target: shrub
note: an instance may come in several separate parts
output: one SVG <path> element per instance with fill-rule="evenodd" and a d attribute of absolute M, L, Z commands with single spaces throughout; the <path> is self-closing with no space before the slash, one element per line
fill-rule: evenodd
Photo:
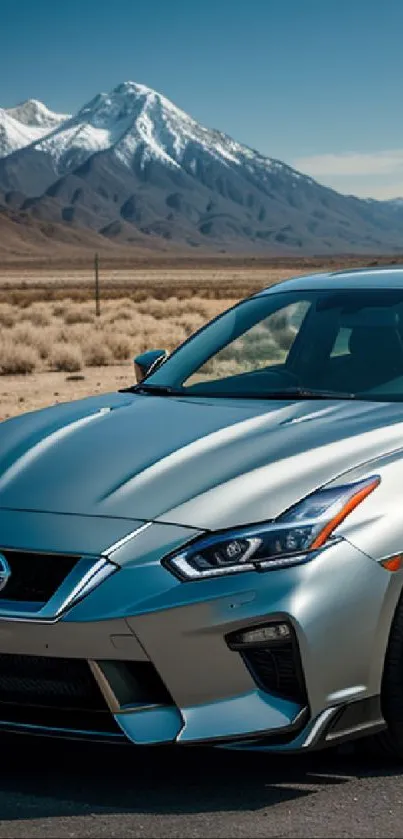
<path fill-rule="evenodd" d="M 55 334 L 53 327 L 45 327 L 41 328 L 33 326 L 30 321 L 25 320 L 17 324 L 9 333 L 10 340 L 18 344 L 33 347 L 37 350 L 42 359 L 46 359 L 49 354 Z"/>
<path fill-rule="evenodd" d="M 107 312 L 104 316 L 105 322 L 110 323 L 114 323 L 117 321 L 131 321 L 135 313 L 132 308 L 124 308 L 120 307 Z"/>
<path fill-rule="evenodd" d="M 40 361 L 38 354 L 34 347 L 17 344 L 7 340 L 0 345 L 0 375 L 25 374 L 32 373 L 37 367 Z"/>
<path fill-rule="evenodd" d="M 128 336 L 137 336 L 152 331 L 157 332 L 161 327 L 161 321 L 159 321 L 150 315 L 138 313 L 134 313 L 130 321 L 115 321 L 113 326 L 114 331 L 120 331 Z"/>
<path fill-rule="evenodd" d="M 45 303 L 37 302 L 26 308 L 24 312 L 24 319 L 30 321 L 34 326 L 41 327 L 49 325 L 51 321 L 51 313 L 47 304 Z"/>
<path fill-rule="evenodd" d="M 111 362 L 112 358 L 111 350 L 101 336 L 95 335 L 91 335 L 83 347 L 82 346 L 85 362 L 89 366 L 106 366 Z"/>
<path fill-rule="evenodd" d="M 159 320 L 165 317 L 168 317 L 172 314 L 177 314 L 177 306 L 172 304 L 173 298 L 165 301 L 152 298 L 149 298 L 145 301 L 138 304 L 138 312 L 150 315 L 154 318 Z M 177 303 L 176 298 L 174 303 Z"/>
<path fill-rule="evenodd" d="M 97 334 L 92 324 L 81 323 L 77 323 L 70 326 L 62 325 L 57 331 L 57 340 L 63 342 L 68 343 L 79 344 L 82 348 L 88 340 L 89 337 Z"/>
<path fill-rule="evenodd" d="M 73 372 L 81 370 L 83 366 L 83 358 L 81 348 L 77 345 L 60 342 L 53 345 L 50 355 L 50 363 L 53 369 L 58 371 Z"/>
<path fill-rule="evenodd" d="M 83 306 L 73 304 L 65 310 L 64 315 L 64 320 L 67 325 L 83 323 L 93 323 L 95 316 L 93 312 Z"/>
<path fill-rule="evenodd" d="M 3 327 L 8 328 L 13 326 L 16 320 L 18 310 L 14 307 L 7 303 L 0 303 L 0 326 Z"/>
<path fill-rule="evenodd" d="M 66 311 L 72 307 L 73 303 L 70 297 L 69 299 L 59 300 L 54 302 L 52 307 L 53 311 L 53 315 L 56 317 L 63 317 Z"/>
<path fill-rule="evenodd" d="M 183 329 L 187 337 L 188 337 L 199 329 L 205 323 L 204 318 L 202 318 L 197 312 L 183 314 L 172 321 L 179 327 L 179 331 Z"/>
<path fill-rule="evenodd" d="M 108 305 L 104 308 L 103 313 L 105 320 L 112 323 L 116 320 L 131 320 L 136 312 L 136 306 L 130 298 L 120 298 L 108 301 Z"/>
<path fill-rule="evenodd" d="M 107 344 L 113 356 L 116 361 L 123 361 L 128 359 L 133 353 L 133 342 L 130 338 L 123 334 L 122 335 L 116 334 L 110 334 L 106 336 Z"/>
<path fill-rule="evenodd" d="M 148 332 L 141 333 L 143 340 L 144 338 L 145 348 L 152 349 L 164 348 L 171 351 L 184 341 L 186 337 L 185 331 L 178 325 L 168 319 Z"/>

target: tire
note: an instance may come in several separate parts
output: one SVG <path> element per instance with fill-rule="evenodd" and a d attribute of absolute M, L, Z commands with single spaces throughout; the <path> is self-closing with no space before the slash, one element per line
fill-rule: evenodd
<path fill-rule="evenodd" d="M 381 695 L 381 704 L 383 716 L 387 724 L 387 728 L 376 735 L 366 740 L 371 752 L 383 757 L 403 762 L 403 595 L 401 595 L 393 618 L 385 660 L 382 680 Z"/>

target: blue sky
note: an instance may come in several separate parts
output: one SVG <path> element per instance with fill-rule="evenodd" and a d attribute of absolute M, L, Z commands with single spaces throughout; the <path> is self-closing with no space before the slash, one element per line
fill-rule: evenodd
<path fill-rule="evenodd" d="M 283 160 L 343 192 L 384 197 L 403 195 L 403 118 L 402 95 L 403 65 L 403 0 L 172 0 L 0 0 L 0 105 L 5 108 L 30 97 L 40 99 L 54 110 L 73 111 L 98 92 L 110 90 L 121 81 L 134 80 L 155 88 L 206 125 L 220 129 L 264 153 Z"/>

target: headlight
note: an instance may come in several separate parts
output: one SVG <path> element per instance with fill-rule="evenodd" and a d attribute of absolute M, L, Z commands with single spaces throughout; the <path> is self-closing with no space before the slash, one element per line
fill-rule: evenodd
<path fill-rule="evenodd" d="M 179 553 L 164 562 L 181 579 L 190 580 L 254 570 L 267 570 L 287 567 L 308 561 L 318 549 L 335 540 L 333 532 L 352 510 L 372 492 L 380 482 L 379 476 L 373 476 L 365 480 L 347 485 L 316 491 L 274 521 L 215 534 L 195 541 Z"/>

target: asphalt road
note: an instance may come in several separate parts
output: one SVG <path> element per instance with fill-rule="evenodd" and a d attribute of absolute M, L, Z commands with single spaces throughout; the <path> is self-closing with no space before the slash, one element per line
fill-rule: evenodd
<path fill-rule="evenodd" d="M 403 837 L 403 769 L 355 754 L 340 754 L 330 751 L 310 755 L 285 757 L 247 754 L 208 749 L 138 748 L 92 745 L 68 744 L 62 741 L 45 741 L 17 736 L 0 740 L 1 765 L 0 776 L 0 837 L 164 837 Z"/>

